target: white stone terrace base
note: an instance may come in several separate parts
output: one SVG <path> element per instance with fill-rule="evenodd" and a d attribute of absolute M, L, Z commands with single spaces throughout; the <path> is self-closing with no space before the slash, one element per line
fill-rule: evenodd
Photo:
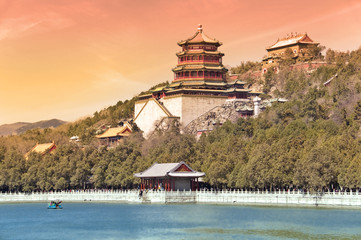
<path fill-rule="evenodd" d="M 361 192 L 325 192 L 321 194 L 311 194 L 307 192 L 295 191 L 245 191 L 241 190 L 227 191 L 210 191 L 206 190 L 196 191 L 144 191 L 141 197 L 138 190 L 81 190 L 79 191 L 75 190 L 73 191 L 52 192 L 14 193 L 0 193 L 0 203 L 13 202 L 47 202 L 58 199 L 64 202 L 116 202 L 139 203 L 199 203 L 222 204 L 248 204 L 269 205 L 310 206 L 342 206 L 361 207 Z"/>

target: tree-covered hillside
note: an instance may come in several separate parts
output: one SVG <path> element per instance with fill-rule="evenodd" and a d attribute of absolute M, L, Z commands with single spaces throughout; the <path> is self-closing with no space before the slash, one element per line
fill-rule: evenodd
<path fill-rule="evenodd" d="M 205 180 L 214 187 L 249 188 L 306 188 L 312 190 L 320 190 L 330 188 L 361 188 L 361 134 L 360 130 L 361 114 L 361 48 L 355 51 L 344 53 L 327 50 L 326 59 L 331 65 L 319 68 L 315 71 L 290 71 L 286 64 L 277 75 L 269 71 L 261 80 L 267 93 L 264 97 L 280 97 L 287 98 L 288 102 L 274 104 L 261 113 L 258 118 L 239 119 L 236 123 L 227 122 L 208 135 L 203 135 L 197 142 L 194 136 L 180 134 L 178 129 L 173 129 L 169 132 L 154 134 L 150 139 L 144 140 L 140 133 L 135 133 L 116 148 L 99 148 L 92 137 L 102 124 L 116 124 L 121 120 L 132 116 L 135 98 L 97 112 L 91 117 L 53 129 L 31 130 L 22 135 L 0 138 L 0 190 L 7 191 L 53 190 L 75 188 L 132 188 L 140 180 L 133 177 L 134 173 L 144 170 L 155 162 L 171 162 L 186 161 L 193 169 L 206 172 Z M 33 153 L 26 162 L 23 154 L 37 142 L 53 141 L 59 146 L 54 153 L 43 156 Z M 83 145 L 69 144 L 69 136 L 80 135 Z M 337 75 L 327 86 L 322 83 Z"/>

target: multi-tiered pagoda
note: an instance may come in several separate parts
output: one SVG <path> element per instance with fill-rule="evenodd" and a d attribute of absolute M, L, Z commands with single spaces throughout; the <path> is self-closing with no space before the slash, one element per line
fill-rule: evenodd
<path fill-rule="evenodd" d="M 222 63 L 222 57 L 225 55 L 217 50 L 223 44 L 217 40 L 208 37 L 204 32 L 200 24 L 196 33 L 186 40 L 183 40 L 177 43 L 183 49 L 176 54 L 178 58 L 178 63 L 176 67 L 172 69 L 174 73 L 174 79 L 171 84 L 157 88 L 152 90 L 150 94 L 141 95 L 135 105 L 135 116 L 134 121 L 138 126 L 146 135 L 153 130 L 164 123 L 165 119 L 171 119 L 178 118 L 183 127 L 198 117 L 216 106 L 220 106 L 228 100 L 247 100 L 251 97 L 260 94 L 251 92 L 251 90 L 244 88 L 245 82 L 237 80 L 232 82 L 227 82 L 226 77 L 227 70 Z"/>
<path fill-rule="evenodd" d="M 257 93 L 251 93 L 251 90 L 244 88 L 245 82 L 239 81 L 227 82 L 226 77 L 227 70 L 222 63 L 222 57 L 225 55 L 217 50 L 223 44 L 219 41 L 211 38 L 206 35 L 203 30 L 202 25 L 199 25 L 197 32 L 192 36 L 186 40 L 183 40 L 177 43 L 183 49 L 176 54 L 178 58 L 178 63 L 176 67 L 172 69 L 174 73 L 174 79 L 170 85 L 157 88 L 151 91 L 153 93 L 140 96 L 140 99 L 154 98 L 161 99 L 167 96 L 172 96 L 181 94 L 198 95 L 221 96 L 230 99 L 246 99 L 253 95 L 257 95 Z"/>
<path fill-rule="evenodd" d="M 215 39 L 210 38 L 203 32 L 202 25 L 199 25 L 198 31 L 190 38 L 184 41 L 178 42 L 178 45 L 182 47 L 182 51 L 176 54 L 178 58 L 178 65 L 172 70 L 175 74 L 174 82 L 184 81 L 191 82 L 202 83 L 206 82 L 211 83 L 226 83 L 226 73 L 228 70 L 223 66 L 222 61 L 224 54 L 218 51 L 218 47 L 222 45 L 222 43 Z"/>

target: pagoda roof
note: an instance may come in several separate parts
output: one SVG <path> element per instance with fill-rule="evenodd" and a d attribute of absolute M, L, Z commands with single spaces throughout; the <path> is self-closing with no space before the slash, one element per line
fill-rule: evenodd
<path fill-rule="evenodd" d="M 187 54 L 202 54 L 202 53 L 210 55 L 222 55 L 222 56 L 225 54 L 218 51 L 213 51 L 197 50 L 193 50 L 191 51 L 183 51 L 179 52 L 175 55 L 180 56 Z"/>
<path fill-rule="evenodd" d="M 193 171 L 195 172 L 171 172 L 167 175 L 174 177 L 181 177 L 196 178 L 205 176 L 205 173 L 201 172 L 197 172 Z"/>
<path fill-rule="evenodd" d="M 179 88 L 181 89 L 177 89 L 168 91 L 168 93 L 178 92 L 183 91 L 200 92 L 211 92 L 224 93 L 225 91 L 226 90 L 210 89 L 203 89 L 187 88 Z"/>
<path fill-rule="evenodd" d="M 249 89 L 243 89 L 235 88 L 231 88 L 224 91 L 228 93 L 233 92 L 251 92 L 251 90 Z"/>
<path fill-rule="evenodd" d="M 215 82 L 197 81 L 184 81 L 186 82 L 181 81 L 183 82 L 178 82 L 170 84 L 169 87 L 169 88 L 173 88 L 181 86 L 203 86 L 201 85 L 208 86 L 213 86 L 222 87 L 227 85 L 227 83 L 223 82 Z"/>
<path fill-rule="evenodd" d="M 306 33 L 304 34 L 292 35 L 288 37 L 280 39 L 278 39 L 276 43 L 271 46 L 266 49 L 269 50 L 270 50 L 284 47 L 297 44 L 299 43 L 308 44 L 319 44 L 319 42 L 314 42 Z"/>
<path fill-rule="evenodd" d="M 157 92 L 161 91 L 166 90 L 167 86 L 161 86 L 163 87 L 158 87 L 150 91 L 153 92 Z"/>
<path fill-rule="evenodd" d="M 220 83 L 216 82 L 205 82 L 205 85 L 210 86 L 225 86 L 228 84 L 224 82 L 218 82 Z"/>
<path fill-rule="evenodd" d="M 191 81 L 189 82 L 183 82 L 182 85 L 183 86 L 201 85 L 212 86 L 224 86 L 227 84 L 222 82 L 218 83 L 215 83 L 203 81 L 191 82 Z"/>
<path fill-rule="evenodd" d="M 204 69 L 211 70 L 225 70 L 227 69 L 223 66 L 213 66 L 197 65 L 184 65 L 182 66 L 178 66 L 174 68 L 173 67 L 173 71 L 188 70 Z"/>
<path fill-rule="evenodd" d="M 172 83 L 168 86 L 171 88 L 180 86 L 183 82 L 178 82 L 174 83 Z"/>
<path fill-rule="evenodd" d="M 134 175 L 135 177 L 144 178 L 157 178 L 170 176 L 177 177 L 200 177 L 205 176 L 205 173 L 195 171 L 186 164 L 186 163 L 182 161 L 178 163 L 155 163 L 150 167 L 144 171 L 139 173 L 135 173 Z"/>
<path fill-rule="evenodd" d="M 138 98 L 140 99 L 147 98 L 152 96 L 152 94 L 142 94 L 144 95 L 139 95 Z"/>
<path fill-rule="evenodd" d="M 197 32 L 192 36 L 186 40 L 183 40 L 177 43 L 180 46 L 187 44 L 200 43 L 206 43 L 215 44 L 219 46 L 223 44 L 222 43 L 215 39 L 211 38 L 208 36 L 203 32 L 202 25 L 199 25 Z"/>
<path fill-rule="evenodd" d="M 127 124 L 123 125 L 125 126 L 112 128 L 107 129 L 104 133 L 101 134 L 96 136 L 96 138 L 100 139 L 104 138 L 108 138 L 120 136 L 128 136 L 130 135 L 132 131 L 131 127 Z"/>

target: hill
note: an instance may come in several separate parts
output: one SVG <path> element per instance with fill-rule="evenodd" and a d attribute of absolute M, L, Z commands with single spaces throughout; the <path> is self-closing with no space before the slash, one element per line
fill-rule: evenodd
<path fill-rule="evenodd" d="M 135 133 L 114 148 L 100 147 L 95 138 L 96 132 L 104 126 L 110 126 L 133 116 L 135 98 L 124 101 L 95 113 L 90 117 L 52 129 L 40 129 L 28 130 L 24 134 L 0 138 L 0 191 L 58 190 L 88 188 L 135 188 L 139 182 L 132 174 L 143 171 L 154 163 L 186 161 L 194 170 L 205 172 L 204 181 L 216 188 L 281 189 L 294 188 L 318 191 L 330 189 L 360 189 L 361 182 L 361 48 L 355 51 L 343 53 L 327 50 L 326 59 L 330 64 L 313 71 L 292 69 L 285 63 L 277 74 L 269 71 L 259 79 L 250 78 L 250 84 L 258 84 L 263 87 L 262 99 L 275 98 L 287 98 L 288 102 L 272 104 L 256 118 L 239 118 L 236 122 L 227 121 L 221 126 L 217 125 L 215 129 L 207 135 L 202 135 L 198 142 L 193 135 L 181 134 L 177 127 L 172 128 L 167 132 L 157 132 L 148 139 L 142 138 L 141 134 Z M 55 141 L 57 148 L 54 153 L 43 156 L 33 154 L 25 161 L 24 156 L 37 142 L 41 143 Z M 68 138 L 75 135 L 80 136 L 80 144 L 70 143 Z"/>
<path fill-rule="evenodd" d="M 0 136 L 16 135 L 21 134 L 29 130 L 38 128 L 42 129 L 49 128 L 54 128 L 66 123 L 67 122 L 57 119 L 53 119 L 49 120 L 44 120 L 33 123 L 23 122 L 16 122 L 18 123 L 0 125 Z"/>

